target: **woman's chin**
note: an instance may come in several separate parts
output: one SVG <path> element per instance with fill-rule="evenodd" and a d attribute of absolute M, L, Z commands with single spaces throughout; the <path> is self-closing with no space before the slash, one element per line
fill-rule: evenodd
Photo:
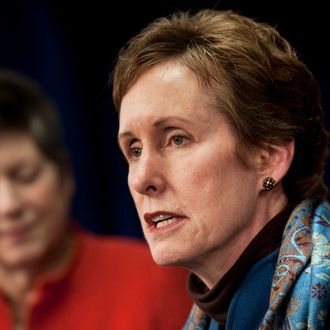
<path fill-rule="evenodd" d="M 154 260 L 158 265 L 163 266 L 184 266 L 184 260 L 185 258 L 179 254 L 177 249 L 170 249 L 166 248 L 154 247 L 155 248 L 151 248 L 151 253 Z"/>

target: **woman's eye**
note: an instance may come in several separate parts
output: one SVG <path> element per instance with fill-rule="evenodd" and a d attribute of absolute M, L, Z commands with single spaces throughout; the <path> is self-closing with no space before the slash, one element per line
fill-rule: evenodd
<path fill-rule="evenodd" d="M 37 180 L 37 179 L 39 176 L 41 170 L 40 169 L 36 169 L 32 171 L 20 172 L 15 175 L 16 179 L 17 180 L 22 183 L 27 184 L 32 183 Z"/>
<path fill-rule="evenodd" d="M 176 136 L 171 137 L 171 141 L 172 140 L 174 144 L 179 145 L 181 145 L 184 141 L 185 138 L 184 137 L 179 135 L 174 135 Z"/>
<path fill-rule="evenodd" d="M 136 158 L 137 158 L 141 156 L 142 152 L 142 148 L 133 147 L 132 149 L 131 147 L 131 153 L 135 159 Z"/>

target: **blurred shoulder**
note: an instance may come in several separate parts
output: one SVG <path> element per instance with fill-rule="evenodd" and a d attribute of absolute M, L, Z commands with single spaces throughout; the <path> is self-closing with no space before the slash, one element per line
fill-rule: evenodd
<path fill-rule="evenodd" d="M 76 228 L 75 231 L 78 241 L 78 246 L 81 254 L 84 259 L 92 259 L 94 263 L 104 264 L 110 267 L 118 268 L 119 264 L 121 269 L 126 268 L 133 269 L 136 273 L 140 272 L 148 276 L 148 274 L 153 274 L 153 278 L 159 280 L 171 277 L 177 277 L 183 279 L 185 279 L 187 275 L 187 271 L 183 269 L 174 267 L 164 267 L 157 265 L 153 259 L 148 245 L 144 240 L 137 238 L 125 236 L 103 235 L 96 234 L 85 230 L 81 228 Z"/>
<path fill-rule="evenodd" d="M 88 276 L 88 285 L 92 287 L 97 283 L 97 286 L 102 288 L 102 294 L 111 294 L 112 298 L 117 301 L 119 306 L 123 298 L 127 306 L 127 294 L 129 291 L 130 301 L 131 305 L 149 306 L 149 312 L 154 315 L 162 315 L 165 308 L 172 314 L 174 323 L 179 320 L 183 323 L 190 310 L 192 301 L 186 289 L 187 285 L 188 271 L 182 268 L 159 266 L 153 259 L 149 248 L 146 242 L 141 239 L 131 237 L 111 236 L 98 235 L 79 228 L 76 232 L 78 242 L 77 246 L 76 273 L 77 274 L 75 283 L 83 281 L 83 286 L 86 287 L 85 277 Z M 155 297 L 162 297 L 162 299 L 155 299 Z M 166 327 L 171 329 L 176 327 Z"/>

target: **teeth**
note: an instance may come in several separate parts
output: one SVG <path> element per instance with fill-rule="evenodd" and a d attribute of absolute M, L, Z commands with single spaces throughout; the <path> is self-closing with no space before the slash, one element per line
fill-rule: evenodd
<path fill-rule="evenodd" d="M 156 224 L 156 228 L 161 228 L 166 226 L 174 222 L 176 220 L 171 218 L 170 219 L 161 221 L 157 223 Z"/>
<path fill-rule="evenodd" d="M 153 222 L 157 222 L 167 220 L 173 218 L 172 216 L 168 215 L 160 214 L 162 215 L 157 216 L 152 219 Z"/>

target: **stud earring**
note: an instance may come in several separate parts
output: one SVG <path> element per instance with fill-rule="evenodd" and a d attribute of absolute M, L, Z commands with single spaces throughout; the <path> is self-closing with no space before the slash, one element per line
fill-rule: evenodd
<path fill-rule="evenodd" d="M 271 177 L 266 177 L 263 182 L 263 186 L 265 190 L 270 190 L 274 188 L 276 184 L 276 181 Z"/>

